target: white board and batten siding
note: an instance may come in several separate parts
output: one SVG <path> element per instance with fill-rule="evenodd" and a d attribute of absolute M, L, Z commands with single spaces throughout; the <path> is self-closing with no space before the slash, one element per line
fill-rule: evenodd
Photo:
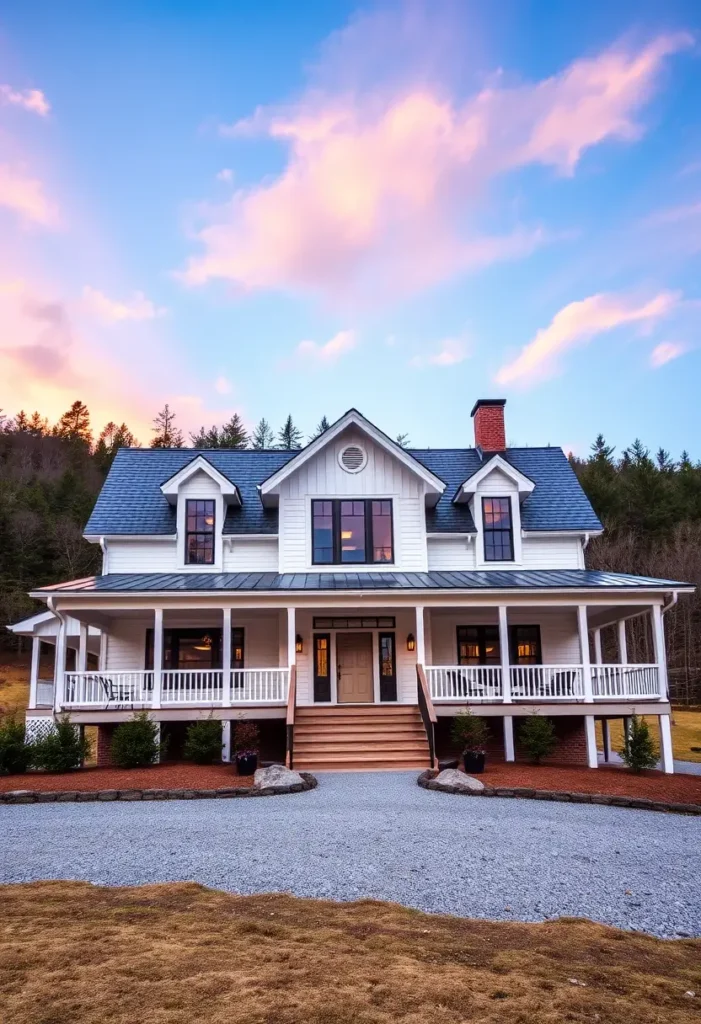
<path fill-rule="evenodd" d="M 319 567 L 313 565 L 311 547 L 311 501 L 315 498 L 391 498 L 393 503 L 394 563 L 385 565 L 358 565 L 337 567 L 343 571 L 427 571 L 424 490 L 423 481 L 394 456 L 372 442 L 365 436 L 351 429 L 345 432 L 281 483 L 279 499 L 280 572 L 304 572 L 319 571 Z M 367 452 L 367 463 L 358 473 L 348 473 L 339 463 L 339 454 L 348 444 L 357 444 Z M 335 571 L 333 566 L 325 566 L 323 571 Z"/>

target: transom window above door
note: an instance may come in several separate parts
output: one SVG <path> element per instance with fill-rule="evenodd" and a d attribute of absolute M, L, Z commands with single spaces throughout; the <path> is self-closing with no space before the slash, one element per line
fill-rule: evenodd
<path fill-rule="evenodd" d="M 334 499 L 334 500 L 312 500 L 312 564 L 377 564 L 393 562 L 393 512 L 391 499 Z"/>

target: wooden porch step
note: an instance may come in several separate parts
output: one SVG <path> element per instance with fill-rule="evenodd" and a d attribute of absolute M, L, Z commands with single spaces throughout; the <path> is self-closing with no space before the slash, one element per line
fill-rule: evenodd
<path fill-rule="evenodd" d="M 349 705 L 324 707 L 297 708 L 294 732 L 294 767 L 300 770 L 321 771 L 405 770 L 425 768 L 429 766 L 428 742 L 418 707 L 414 705 Z"/>
<path fill-rule="evenodd" d="M 425 742 L 426 738 L 425 729 L 421 726 L 410 726 L 387 729 L 386 727 L 374 729 L 362 728 L 351 728 L 342 726 L 313 729 L 296 726 L 294 734 L 295 742 L 326 738 L 342 741 L 354 741 L 358 742 L 390 736 L 396 738 Z"/>
<path fill-rule="evenodd" d="M 354 770 L 359 771 L 385 768 L 402 769 L 414 769 L 419 770 L 428 767 L 428 753 L 425 757 L 411 756 L 401 752 L 393 752 L 377 754 L 363 753 L 354 754 L 350 753 L 322 753 L 302 757 L 295 761 L 295 770 L 307 771 L 332 770 Z"/>
<path fill-rule="evenodd" d="M 295 745 L 295 749 L 298 758 L 313 756 L 321 752 L 336 753 L 363 753 L 369 755 L 383 755 L 388 752 L 405 752 L 413 756 L 423 757 L 426 752 L 426 744 L 412 740 L 408 741 L 391 738 L 387 738 L 378 743 L 369 742 L 363 743 L 344 742 L 331 739 L 324 741 L 309 740 Z"/>

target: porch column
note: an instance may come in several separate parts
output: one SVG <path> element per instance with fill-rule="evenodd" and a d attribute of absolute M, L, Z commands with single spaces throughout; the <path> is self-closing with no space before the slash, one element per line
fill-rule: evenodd
<path fill-rule="evenodd" d="M 498 609 L 499 621 L 499 633 L 502 685 L 503 702 L 508 704 L 512 703 L 511 690 L 510 663 L 507 607 L 501 604 Z M 508 757 L 508 748 L 507 751 L 507 760 L 514 760 L 513 753 L 513 722 L 511 725 L 511 744 L 512 756 Z"/>
<path fill-rule="evenodd" d="M 152 705 L 152 709 L 160 709 L 161 705 L 162 683 L 163 649 L 163 608 L 154 608 L 154 615 L 153 669 L 153 682 Z"/>
<path fill-rule="evenodd" d="M 593 715 L 585 715 L 585 733 L 586 739 L 587 761 L 589 768 L 598 768 L 598 756 L 596 739 L 595 718 Z"/>
<path fill-rule="evenodd" d="M 224 720 L 222 723 L 222 762 L 231 762 L 231 720 Z"/>
<path fill-rule="evenodd" d="M 296 609 L 288 606 L 287 611 L 288 667 L 291 668 L 296 662 Z"/>
<path fill-rule="evenodd" d="M 33 636 L 32 641 L 31 667 L 30 670 L 30 686 L 28 708 L 31 710 L 36 709 L 37 703 L 37 688 L 39 672 L 40 657 L 41 639 L 37 636 Z"/>
<path fill-rule="evenodd" d="M 222 706 L 231 706 L 231 643 L 232 639 L 231 624 L 231 607 L 224 607 L 222 613 Z M 229 724 L 229 732 L 230 734 L 230 722 Z"/>
<path fill-rule="evenodd" d="M 107 655 L 108 637 L 103 628 L 101 628 L 99 642 L 99 669 L 101 672 L 106 669 Z"/>
<path fill-rule="evenodd" d="M 669 715 L 659 715 L 660 742 L 661 764 L 664 773 L 670 774 L 674 774 L 673 752 L 671 730 L 671 723 Z"/>
<path fill-rule="evenodd" d="M 603 660 L 602 655 L 601 630 L 600 628 L 596 628 L 593 632 L 594 646 L 594 660 L 596 665 L 601 665 Z"/>
<path fill-rule="evenodd" d="M 624 665 L 628 663 L 627 638 L 626 629 L 626 623 L 625 619 L 620 619 L 617 624 L 619 662 Z"/>
<path fill-rule="evenodd" d="M 415 610 L 416 624 L 416 658 L 417 664 L 425 665 L 425 638 L 424 615 L 424 606 L 416 606 Z"/>
<path fill-rule="evenodd" d="M 79 644 L 77 658 L 76 671 L 85 673 L 87 669 L 88 637 L 88 626 L 81 622 L 79 624 Z"/>
<path fill-rule="evenodd" d="M 55 713 L 59 713 L 62 709 L 64 698 L 65 674 L 66 650 L 66 622 L 64 617 L 59 620 L 59 627 L 56 640 L 55 651 L 54 680 L 54 709 Z"/>
<path fill-rule="evenodd" d="M 657 666 L 659 685 L 659 701 L 666 701 L 668 697 L 666 651 L 663 618 L 662 617 L 661 606 L 656 604 L 652 608 L 652 618 L 654 647 L 655 659 Z"/>
<path fill-rule="evenodd" d="M 508 762 L 515 762 L 515 757 L 514 734 L 513 716 L 509 715 L 504 717 L 503 721 L 504 737 L 505 760 Z"/>
<path fill-rule="evenodd" d="M 602 719 L 603 752 L 604 756 L 604 762 L 609 763 L 611 756 L 611 744 L 610 725 L 608 719 Z"/>
<path fill-rule="evenodd" d="M 592 679 L 589 645 L 587 609 L 586 605 L 579 605 L 577 609 L 580 649 L 580 658 L 582 667 L 584 695 L 585 702 L 589 703 L 593 703 Z"/>

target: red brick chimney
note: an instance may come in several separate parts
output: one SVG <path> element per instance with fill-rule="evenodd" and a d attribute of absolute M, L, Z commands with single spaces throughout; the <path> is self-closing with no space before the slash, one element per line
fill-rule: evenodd
<path fill-rule="evenodd" d="M 474 430 L 475 446 L 486 452 L 497 452 L 505 450 L 506 446 L 504 414 L 505 399 L 479 399 L 475 404 L 471 412 L 474 422 Z"/>

